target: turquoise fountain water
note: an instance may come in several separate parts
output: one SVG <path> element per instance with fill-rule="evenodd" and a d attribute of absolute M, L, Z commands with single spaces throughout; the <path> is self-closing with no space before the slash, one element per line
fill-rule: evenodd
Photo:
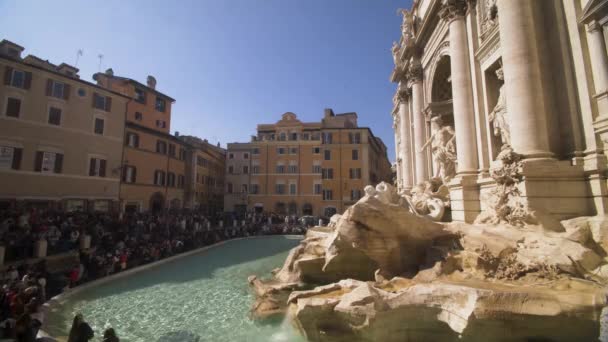
<path fill-rule="evenodd" d="M 100 340 L 104 327 L 111 326 L 116 330 L 122 342 L 143 341 L 147 342 L 258 341 L 298 341 L 302 340 L 288 323 L 278 320 L 270 322 L 256 323 L 249 318 L 249 313 L 254 297 L 248 288 L 247 279 L 248 275 L 268 275 L 273 268 L 280 267 L 290 249 L 299 243 L 298 239 L 278 236 L 231 241 L 219 246 L 104 284 L 90 288 L 67 298 L 48 317 L 47 331 L 56 337 L 67 336 L 74 313 L 81 312 L 95 331 L 96 339 Z"/>

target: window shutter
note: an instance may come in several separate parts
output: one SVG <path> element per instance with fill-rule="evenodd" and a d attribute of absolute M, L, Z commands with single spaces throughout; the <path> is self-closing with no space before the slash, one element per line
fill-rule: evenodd
<path fill-rule="evenodd" d="M 95 158 L 91 158 L 90 160 L 89 167 L 89 176 L 94 176 L 95 174 Z"/>
<path fill-rule="evenodd" d="M 126 182 L 127 180 L 127 175 L 128 165 L 127 167 L 126 165 L 122 167 L 122 182 Z"/>
<path fill-rule="evenodd" d="M 12 169 L 17 170 L 19 170 L 22 156 L 22 149 L 20 148 L 15 148 L 14 147 L 13 152 Z"/>
<path fill-rule="evenodd" d="M 71 87 L 69 84 L 64 84 L 64 100 L 69 100 Z"/>
<path fill-rule="evenodd" d="M 63 154 L 61 154 L 57 153 L 56 155 L 54 172 L 56 173 L 60 173 L 62 172 L 63 160 Z"/>
<path fill-rule="evenodd" d="M 52 95 L 53 81 L 54 80 L 50 79 L 51 78 L 47 79 L 46 88 L 46 96 L 50 96 Z"/>
<path fill-rule="evenodd" d="M 111 110 L 112 102 L 112 98 L 110 97 L 106 97 L 105 105 L 106 105 L 105 111 L 110 112 Z"/>
<path fill-rule="evenodd" d="M 136 173 L 137 169 L 134 167 L 132 167 L 132 182 L 135 183 L 136 181 Z"/>
<path fill-rule="evenodd" d="M 352 179 L 353 179 L 353 169 L 349 169 L 349 178 Z"/>
<path fill-rule="evenodd" d="M 106 175 L 106 160 L 102 159 L 100 161 L 100 169 L 99 176 L 101 177 L 105 177 Z"/>
<path fill-rule="evenodd" d="M 136 133 L 134 136 L 134 144 L 137 149 L 139 146 L 139 137 Z"/>
<path fill-rule="evenodd" d="M 32 77 L 32 73 L 30 72 L 25 72 L 24 89 L 29 90 L 31 86 Z"/>
<path fill-rule="evenodd" d="M 39 172 L 41 171 L 42 166 L 43 152 L 39 151 L 36 152 L 35 160 L 34 171 Z"/>
<path fill-rule="evenodd" d="M 95 108 L 95 105 L 97 96 L 99 96 L 95 91 L 92 95 L 92 107 Z"/>
<path fill-rule="evenodd" d="M 7 66 L 5 67 L 4 80 L 4 85 L 10 85 L 11 80 L 12 76 L 13 68 L 9 66 Z"/>

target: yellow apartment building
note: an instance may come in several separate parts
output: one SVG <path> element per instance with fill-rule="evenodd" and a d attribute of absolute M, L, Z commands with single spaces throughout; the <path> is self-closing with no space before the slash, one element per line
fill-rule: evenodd
<path fill-rule="evenodd" d="M 322 121 L 309 123 L 300 121 L 294 113 L 289 112 L 282 115 L 281 120 L 273 124 L 260 124 L 257 128 L 257 135 L 253 137 L 251 142 L 228 144 L 226 164 L 226 193 L 224 199 L 224 206 L 226 211 L 242 212 L 248 210 L 294 215 L 330 216 L 343 211 L 362 197 L 364 187 L 369 184 L 375 185 L 381 181 L 391 181 L 391 167 L 387 157 L 386 147 L 380 138 L 374 136 L 370 128 L 357 126 L 357 113 L 336 114 L 330 109 L 326 109 Z"/>
<path fill-rule="evenodd" d="M 118 209 L 122 149 L 127 97 L 119 93 L 80 79 L 77 68 L 64 63 L 57 65 L 32 55 L 22 58 L 23 47 L 3 39 L 0 43 L 0 71 L 3 75 L 0 91 L 0 208 L 33 207 L 67 210 L 109 211 Z"/>

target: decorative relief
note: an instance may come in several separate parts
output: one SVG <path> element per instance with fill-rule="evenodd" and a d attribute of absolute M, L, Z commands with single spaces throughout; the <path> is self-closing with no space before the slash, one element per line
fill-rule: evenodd
<path fill-rule="evenodd" d="M 415 39 L 416 31 L 416 23 L 417 21 L 415 16 L 412 11 L 409 11 L 405 9 L 399 9 L 398 13 L 402 15 L 403 18 L 401 27 L 402 33 L 403 46 L 407 48 L 413 45 Z"/>
<path fill-rule="evenodd" d="M 398 66 L 399 64 L 399 57 L 400 47 L 398 43 L 394 41 L 391 49 L 395 66 Z"/>
<path fill-rule="evenodd" d="M 442 7 L 439 13 L 440 17 L 444 20 L 451 21 L 458 18 L 462 17 L 466 14 L 467 10 L 467 0 L 442 0 Z"/>
<path fill-rule="evenodd" d="M 487 38 L 487 34 L 497 25 L 498 21 L 498 9 L 496 4 L 497 0 L 481 0 L 480 3 L 480 36 L 483 41 Z"/>
<path fill-rule="evenodd" d="M 423 77 L 423 68 L 420 62 L 419 61 L 415 61 L 409 65 L 409 67 L 406 72 L 406 77 L 408 81 L 414 83 L 422 81 Z"/>

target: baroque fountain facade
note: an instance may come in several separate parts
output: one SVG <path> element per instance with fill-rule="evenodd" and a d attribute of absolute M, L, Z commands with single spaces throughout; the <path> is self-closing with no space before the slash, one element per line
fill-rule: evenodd
<path fill-rule="evenodd" d="M 608 21 L 608 0 L 417 0 L 411 10 L 398 10 L 403 17 L 401 39 L 392 46 L 395 66 L 390 79 L 397 84 L 393 114 L 397 156 L 395 186 L 383 183 L 366 189 L 366 195 L 325 227 L 314 227 L 266 282 L 252 276 L 249 280 L 258 297 L 253 312 L 258 318 L 284 312 L 308 340 L 319 341 L 489 341 L 523 341 L 536 339 L 554 341 L 592 341 L 600 337 L 601 313 L 607 302 L 608 260 L 608 190 L 605 145 L 608 141 L 608 60 L 605 35 Z"/>

